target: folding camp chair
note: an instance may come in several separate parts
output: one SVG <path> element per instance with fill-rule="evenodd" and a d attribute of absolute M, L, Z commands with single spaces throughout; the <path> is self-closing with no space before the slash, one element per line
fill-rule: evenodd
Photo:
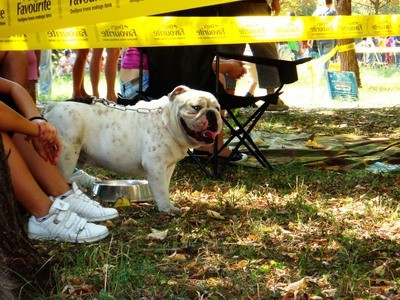
<path fill-rule="evenodd" d="M 250 154 L 254 156 L 263 167 L 271 168 L 270 164 L 252 139 L 250 133 L 266 110 L 269 104 L 276 104 L 283 85 L 297 81 L 297 71 L 296 66 L 311 59 L 309 58 L 296 61 L 285 61 L 249 56 L 218 53 L 216 46 L 210 45 L 206 46 L 183 46 L 148 48 L 146 52 L 148 56 L 150 79 L 149 88 L 143 93 L 145 97 L 158 98 L 170 92 L 178 85 L 183 84 L 193 88 L 207 91 L 213 93 L 220 103 L 222 109 L 226 110 L 234 124 L 233 127 L 224 116 L 224 122 L 232 133 L 222 148 L 218 149 L 216 144 L 214 148 L 214 154 L 207 161 L 203 161 L 191 151 L 187 152 L 209 177 L 220 177 L 228 165 L 235 153 L 242 146 L 247 148 Z M 220 57 L 234 59 L 276 67 L 281 81 L 281 85 L 274 94 L 257 97 L 246 97 L 236 96 L 225 93 L 223 88 L 218 79 Z M 235 108 L 252 106 L 260 100 L 265 101 L 260 107 L 256 108 L 249 118 L 245 122 L 241 122 L 232 112 Z M 239 141 L 234 148 L 230 157 L 221 164 L 217 156 L 235 137 Z M 212 62 L 216 58 L 216 70 L 212 70 Z"/>
<path fill-rule="evenodd" d="M 221 106 L 228 114 L 234 125 L 229 122 L 226 117 L 223 117 L 223 121 L 230 130 L 231 134 L 220 149 L 214 148 L 214 157 L 211 157 L 210 161 L 213 161 L 213 168 L 211 173 L 204 170 L 209 176 L 216 177 L 220 177 L 234 155 L 235 151 L 238 151 L 241 146 L 245 146 L 250 153 L 255 157 L 262 167 L 273 169 L 268 161 L 253 140 L 250 134 L 270 104 L 277 104 L 283 85 L 292 83 L 298 81 L 297 69 L 297 65 L 311 60 L 311 58 L 305 58 L 294 61 L 290 61 L 257 57 L 253 56 L 239 55 L 218 52 L 216 55 L 216 74 L 219 74 L 219 64 L 221 58 L 228 59 L 234 59 L 243 61 L 277 68 L 280 81 L 280 85 L 273 94 L 268 94 L 256 97 L 252 96 L 239 96 L 228 94 L 222 89 L 218 81 L 218 77 L 216 77 L 215 94 Z M 243 123 L 235 116 L 234 109 L 245 107 L 254 107 L 256 102 L 260 101 L 264 101 L 258 108 L 257 107 Z M 221 166 L 217 158 L 222 149 L 228 146 L 235 137 L 238 141 L 229 158 L 225 160 Z"/>

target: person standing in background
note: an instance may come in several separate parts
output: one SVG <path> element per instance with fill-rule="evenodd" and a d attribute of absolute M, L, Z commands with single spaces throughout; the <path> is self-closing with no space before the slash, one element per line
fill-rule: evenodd
<path fill-rule="evenodd" d="M 390 36 L 386 38 L 386 42 L 385 46 L 388 48 L 390 48 L 394 47 L 394 38 L 391 36 Z M 393 61 L 393 53 L 391 52 L 387 52 L 386 54 L 385 52 L 386 59 L 386 63 L 389 65 L 391 65 Z"/>
<path fill-rule="evenodd" d="M 35 103 L 37 99 L 36 94 L 36 86 L 38 82 L 39 74 L 39 72 L 40 50 L 26 50 L 25 53 L 28 66 L 28 79 L 27 86 L 26 88 Z"/>
<path fill-rule="evenodd" d="M 266 0 L 247 0 L 249 1 L 244 1 L 221 4 L 219 10 L 220 16 L 242 16 L 246 15 L 251 16 L 269 16 L 273 15 L 278 16 L 280 12 L 280 4 L 279 0 L 272 0 L 270 6 Z M 280 85 L 279 75 L 276 68 L 267 66 L 262 66 L 258 65 L 257 70 L 258 80 L 260 88 L 266 89 L 268 94 L 274 93 L 276 87 Z M 266 43 L 251 43 L 249 44 L 251 51 L 254 56 L 263 57 L 274 59 L 279 59 L 277 44 L 274 42 L 270 42 Z M 233 44 L 231 45 L 220 45 L 220 51 L 223 52 L 243 55 L 247 44 Z M 280 111 L 290 109 L 281 99 L 279 99 L 277 104 L 270 104 L 267 110 L 276 110 Z M 226 88 L 227 92 L 234 93 L 236 82 L 228 77 L 226 79 Z"/>
<path fill-rule="evenodd" d="M 400 36 L 394 36 L 393 39 L 393 43 L 394 41 L 393 46 L 396 47 L 400 47 Z M 399 66 L 400 66 L 400 52 L 396 52 L 394 53 L 395 61 L 396 65 Z"/>
<path fill-rule="evenodd" d="M 324 0 L 325 5 L 319 7 L 314 11 L 313 16 L 333 16 L 337 15 L 337 11 L 333 9 L 333 0 Z M 327 54 L 334 48 L 336 44 L 336 40 L 332 39 L 328 40 L 320 40 L 316 41 L 316 43 L 318 50 L 320 56 L 323 56 Z M 324 64 L 323 69 L 324 74 L 328 70 L 329 66 L 329 63 L 330 59 L 328 59 Z"/>
<path fill-rule="evenodd" d="M 148 86 L 149 80 L 148 66 L 147 55 L 142 52 L 142 60 L 141 58 L 141 54 L 139 49 L 130 47 L 122 50 L 121 68 L 119 73 L 120 93 L 121 98 L 128 100 L 135 98 L 138 95 L 140 79 L 140 70 L 141 64 L 143 73 L 141 78 L 142 82 L 142 91 L 146 90 Z"/>
<path fill-rule="evenodd" d="M 110 101 L 117 102 L 117 96 L 115 90 L 115 84 L 117 76 L 117 65 L 120 52 L 120 48 L 106 48 L 106 54 L 105 65 L 104 69 L 106 81 L 107 89 L 106 99 Z M 90 62 L 90 78 L 92 87 L 93 95 L 97 98 L 99 98 L 99 83 L 101 70 L 101 66 L 103 54 L 103 48 L 97 48 L 93 49 L 92 56 Z"/>
<path fill-rule="evenodd" d="M 72 53 L 72 51 L 68 49 L 64 51 L 64 55 L 60 58 L 59 63 L 58 69 L 57 71 L 57 75 L 61 76 L 63 75 L 67 75 L 71 74 L 73 67 L 74 64 L 71 57 Z"/>
<path fill-rule="evenodd" d="M 302 41 L 288 41 L 288 44 L 294 56 L 294 60 L 298 60 L 298 59 L 302 58 L 305 52 L 304 46 Z M 289 12 L 289 16 L 294 16 L 296 15 L 293 11 Z"/>
<path fill-rule="evenodd" d="M 53 69 L 52 60 L 52 52 L 49 48 L 48 50 L 41 50 L 40 56 L 39 69 L 39 76 L 38 87 L 39 97 L 44 100 L 49 100 L 51 99 L 52 89 Z"/>
<path fill-rule="evenodd" d="M 99 99 L 99 84 L 103 55 L 103 48 L 92 49 L 92 54 L 90 60 L 90 64 L 89 71 L 92 88 L 92 97 L 87 93 L 84 84 L 84 77 L 86 68 L 86 64 L 90 49 L 81 49 L 77 50 L 77 57 L 73 69 L 73 88 L 72 99 L 81 100 L 88 100 L 94 97 Z M 117 98 L 115 90 L 115 83 L 117 75 L 117 65 L 120 49 L 118 48 L 108 48 L 105 66 L 105 74 L 107 86 L 107 100 L 116 102 Z"/>
<path fill-rule="evenodd" d="M 26 56 L 25 51 L 0 51 L 0 76 L 9 80 L 13 81 L 17 83 L 27 89 L 28 79 L 28 65 Z"/>
<path fill-rule="evenodd" d="M 73 86 L 72 99 L 79 100 L 87 100 L 92 97 L 86 92 L 84 85 L 84 81 L 87 58 L 89 53 L 90 49 L 77 49 L 76 52 L 76 58 L 72 70 L 72 78 Z"/>

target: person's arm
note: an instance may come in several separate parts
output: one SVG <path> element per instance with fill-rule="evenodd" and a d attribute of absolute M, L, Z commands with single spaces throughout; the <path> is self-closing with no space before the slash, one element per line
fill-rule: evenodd
<path fill-rule="evenodd" d="M 19 114 L 2 102 L 0 100 L 0 131 L 11 132 L 19 133 L 31 137 L 39 137 L 40 133 L 40 125 L 37 124 L 28 120 Z"/>
<path fill-rule="evenodd" d="M 9 95 L 13 100 L 15 105 L 22 116 L 36 124 L 40 127 L 39 137 L 31 140 L 37 152 L 46 160 L 50 160 L 51 163 L 55 164 L 61 152 L 62 148 L 61 142 L 59 141 L 55 127 L 48 123 L 42 116 L 35 103 L 27 91 L 20 85 L 12 81 L 10 81 L 0 77 L 0 93 Z"/>
<path fill-rule="evenodd" d="M 18 110 L 20 114 L 29 119 L 37 116 L 41 116 L 41 115 L 34 101 L 29 94 L 25 88 L 18 84 L 14 82 L 0 77 L 0 93 L 9 95 L 13 99 L 14 103 Z"/>
<path fill-rule="evenodd" d="M 41 50 L 35 50 L 35 54 L 37 62 L 37 73 L 39 79 L 40 76 L 40 67 L 39 69 L 41 58 Z"/>
<path fill-rule="evenodd" d="M 246 74 L 246 70 L 242 61 L 231 59 L 228 59 L 224 60 L 220 60 L 219 65 L 219 73 L 225 74 L 230 77 L 236 79 L 240 78 L 241 77 L 245 74 Z M 215 59 L 212 64 L 213 69 L 215 72 L 216 64 Z"/>
<path fill-rule="evenodd" d="M 0 77 L 0 93 L 9 95 L 13 100 L 18 112 L 23 116 L 29 120 L 32 120 L 40 126 L 41 126 L 41 134 L 40 139 L 44 141 L 48 141 L 53 140 L 57 143 L 57 146 L 60 146 L 57 138 L 57 134 L 55 128 L 47 123 L 47 121 L 42 117 L 40 112 L 35 103 L 25 88 L 18 84 Z"/>
<path fill-rule="evenodd" d="M 49 124 L 38 123 L 28 120 L 18 113 L 9 107 L 4 103 L 0 101 L 0 131 L 18 133 L 26 136 L 27 142 L 31 143 L 37 152 L 45 161 L 49 161 L 52 164 L 57 164 L 57 161 L 62 149 L 62 146 L 56 135 L 53 139 L 52 134 L 46 134 L 49 130 L 55 132 L 53 126 Z"/>

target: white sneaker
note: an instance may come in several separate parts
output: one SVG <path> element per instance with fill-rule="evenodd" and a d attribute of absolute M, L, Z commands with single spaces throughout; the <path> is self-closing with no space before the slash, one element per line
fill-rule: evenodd
<path fill-rule="evenodd" d="M 45 240 L 53 240 L 78 243 L 93 242 L 103 239 L 108 236 L 108 230 L 105 226 L 89 223 L 85 219 L 80 217 L 76 213 L 69 211 L 69 204 L 59 199 L 56 199 L 49 210 L 49 217 L 43 221 L 39 221 L 33 216 L 30 217 L 28 224 L 28 237 L 32 239 Z"/>
<path fill-rule="evenodd" d="M 91 199 L 78 188 L 77 184 L 74 181 L 72 184 L 72 193 L 66 196 L 57 197 L 66 202 L 70 205 L 70 210 L 76 213 L 90 222 L 103 221 L 115 218 L 119 215 L 117 210 L 113 208 L 106 208 L 101 206 L 100 203 Z"/>
<path fill-rule="evenodd" d="M 93 188 L 94 184 L 97 182 L 101 181 L 100 179 L 89 174 L 82 170 L 76 170 L 78 171 L 74 172 L 68 180 L 68 183 L 71 184 L 74 182 L 81 188 L 86 189 Z"/>

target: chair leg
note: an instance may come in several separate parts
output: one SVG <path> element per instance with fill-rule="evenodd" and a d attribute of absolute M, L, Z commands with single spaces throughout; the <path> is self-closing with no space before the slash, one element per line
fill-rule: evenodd
<path fill-rule="evenodd" d="M 215 176 L 214 172 L 210 172 L 201 160 L 190 150 L 187 151 L 188 154 L 195 162 L 201 169 L 205 174 L 207 176 L 211 178 L 215 178 Z"/>
<path fill-rule="evenodd" d="M 241 124 L 237 118 L 232 112 L 228 111 L 231 118 L 234 122 L 238 129 L 234 128 L 224 117 L 224 122 L 233 133 L 228 139 L 222 147 L 225 147 L 236 137 L 240 140 L 233 151 L 237 151 L 241 145 L 244 145 L 249 151 L 258 161 L 262 166 L 267 168 L 272 169 L 271 165 L 260 150 L 251 137 L 250 133 L 254 127 L 261 117 L 269 103 L 264 103 L 261 107 L 256 110 L 253 114 L 245 123 Z"/>

